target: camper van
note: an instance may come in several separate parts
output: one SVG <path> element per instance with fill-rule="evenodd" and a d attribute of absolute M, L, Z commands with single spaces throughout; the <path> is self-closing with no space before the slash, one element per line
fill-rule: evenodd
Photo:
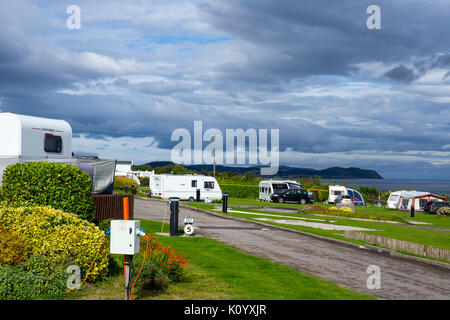
<path fill-rule="evenodd" d="M 177 197 L 181 200 L 195 201 L 197 197 L 197 190 L 200 190 L 200 200 L 209 201 L 222 199 L 222 192 L 218 183 L 214 177 L 201 175 L 179 175 L 163 174 L 159 175 L 157 174 L 150 177 L 150 186 L 151 196 L 167 199 L 171 197 Z"/>
<path fill-rule="evenodd" d="M 355 205 L 365 206 L 365 202 L 363 197 L 358 191 L 344 186 L 337 185 L 331 186 L 330 184 L 329 189 L 329 194 L 328 203 L 335 203 L 337 197 L 342 195 L 346 195 L 350 196 L 353 201 Z"/>
<path fill-rule="evenodd" d="M 2 179 L 3 173 L 7 166 L 19 163 L 36 162 L 41 161 L 62 163 L 77 166 L 91 176 L 93 180 L 93 185 L 94 193 L 102 193 L 106 190 L 111 188 L 114 178 L 115 160 L 102 160 L 92 157 L 74 157 L 72 153 L 72 129 L 69 123 L 63 120 L 52 119 L 22 115 L 9 112 L 0 112 L 0 185 Z"/>
<path fill-rule="evenodd" d="M 282 190 L 289 189 L 302 189 L 300 184 L 295 181 L 281 180 L 268 180 L 266 181 L 261 181 L 259 184 L 259 200 L 262 201 L 272 201 L 271 197 L 274 194 L 280 193 Z"/>

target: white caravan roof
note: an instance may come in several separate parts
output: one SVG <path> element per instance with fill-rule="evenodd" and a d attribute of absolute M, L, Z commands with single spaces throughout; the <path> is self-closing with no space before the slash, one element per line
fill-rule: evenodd
<path fill-rule="evenodd" d="M 33 157 L 56 158 L 72 158 L 72 129 L 67 121 L 22 115 L 9 112 L 0 112 L 0 157 Z M 49 151 L 49 146 L 54 146 L 56 145 L 60 146 L 59 152 Z"/>
<path fill-rule="evenodd" d="M 426 195 L 430 194 L 430 192 L 415 191 L 401 190 L 400 191 L 396 191 L 391 193 L 391 195 L 393 194 L 401 196 L 402 198 L 411 199 L 415 197 Z"/>

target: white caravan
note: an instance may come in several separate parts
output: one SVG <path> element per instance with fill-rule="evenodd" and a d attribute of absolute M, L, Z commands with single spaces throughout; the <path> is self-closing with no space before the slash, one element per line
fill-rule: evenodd
<path fill-rule="evenodd" d="M 91 176 L 93 183 L 94 193 L 101 193 L 113 184 L 115 165 L 115 161 L 94 159 L 91 157 L 73 157 L 72 152 L 72 130 L 70 124 L 63 120 L 52 119 L 22 115 L 9 112 L 0 112 L 0 184 L 2 179 L 3 171 L 11 164 L 42 161 L 47 162 L 53 162 L 69 164 L 77 166 Z"/>
<path fill-rule="evenodd" d="M 286 189 L 301 189 L 301 185 L 295 181 L 281 180 L 269 180 L 265 181 L 261 181 L 258 186 L 259 186 L 259 200 L 262 201 L 272 201 L 271 198 L 272 195 Z"/>
<path fill-rule="evenodd" d="M 167 199 L 171 197 L 177 197 L 181 200 L 187 200 L 192 201 L 196 200 L 197 190 L 198 188 L 200 191 L 200 200 L 222 200 L 222 192 L 218 183 L 214 177 L 201 175 L 179 175 L 163 174 L 159 175 L 157 174 L 150 177 L 150 190 L 152 196 Z"/>
<path fill-rule="evenodd" d="M 358 191 L 344 186 L 337 185 L 331 186 L 330 184 L 329 189 L 329 194 L 328 203 L 335 203 L 337 197 L 341 195 L 346 195 L 350 196 L 356 206 L 357 205 L 365 206 L 365 202 L 363 197 Z"/>
<path fill-rule="evenodd" d="M 428 192 L 414 191 L 410 191 L 402 190 L 400 191 L 396 191 L 391 193 L 388 199 L 386 207 L 390 209 L 396 209 L 402 211 L 407 211 L 411 210 L 411 207 L 414 206 L 416 211 L 423 211 L 424 207 L 428 201 L 444 201 L 445 198 Z"/>

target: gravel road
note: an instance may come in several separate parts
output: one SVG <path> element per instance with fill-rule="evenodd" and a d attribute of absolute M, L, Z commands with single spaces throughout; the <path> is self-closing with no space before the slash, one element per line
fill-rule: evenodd
<path fill-rule="evenodd" d="M 180 207 L 179 218 L 180 227 L 185 216 L 193 216 L 196 233 L 218 241 L 253 255 L 263 257 L 275 262 L 288 266 L 303 273 L 319 277 L 355 291 L 371 295 L 381 299 L 450 299 L 450 270 L 436 266 L 425 264 L 342 244 L 320 239 L 275 228 L 262 226 L 254 223 L 223 218 L 189 209 Z M 135 218 L 162 221 L 165 202 L 150 200 L 146 200 L 135 198 Z M 367 282 L 368 277 L 367 268 L 372 265 L 379 266 L 381 273 L 381 289 L 367 289 Z M 169 221 L 167 209 L 166 223 Z"/>

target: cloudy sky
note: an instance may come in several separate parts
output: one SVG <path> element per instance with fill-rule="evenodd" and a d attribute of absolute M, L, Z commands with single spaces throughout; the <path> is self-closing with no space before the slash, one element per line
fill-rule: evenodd
<path fill-rule="evenodd" d="M 157 160 L 170 160 L 170 152 L 176 143 L 169 140 L 174 129 L 183 128 L 193 131 L 194 120 L 202 120 L 204 129 L 280 129 L 280 164 L 321 169 L 332 166 L 357 167 L 376 170 L 386 178 L 450 178 L 450 0 L 314 0 L 244 0 L 214 0 L 70 1 L 0 0 L 0 110 L 67 120 L 74 130 L 74 152 L 141 163 Z M 368 7 L 373 4 L 381 7 L 381 30 L 369 30 L 366 25 Z M 78 5 L 81 10 L 81 29 L 68 29 L 66 23 L 70 15 L 65 10 L 71 5 Z"/>

